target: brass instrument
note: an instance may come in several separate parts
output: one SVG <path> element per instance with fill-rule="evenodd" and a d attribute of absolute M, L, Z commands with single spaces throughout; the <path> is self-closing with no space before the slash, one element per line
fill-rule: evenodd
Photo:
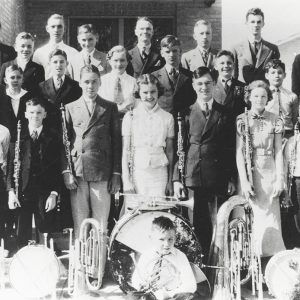
<path fill-rule="evenodd" d="M 70 147 L 70 142 L 68 137 L 68 133 L 66 121 L 65 107 L 64 106 L 62 102 L 60 107 L 62 120 L 62 124 L 63 142 L 65 150 L 66 158 L 67 158 L 67 162 L 68 168 L 67 166 L 68 171 L 72 174 L 72 161 Z"/>
<path fill-rule="evenodd" d="M 81 225 L 79 235 L 79 239 L 75 239 L 74 245 L 72 245 L 72 230 L 70 230 L 70 238 L 69 245 L 70 249 L 69 256 L 68 290 L 69 295 L 77 294 L 86 285 L 88 289 L 92 291 L 99 290 L 102 284 L 102 274 L 104 267 L 102 259 L 102 254 L 106 252 L 105 234 L 98 221 L 92 218 L 86 218 Z"/>
<path fill-rule="evenodd" d="M 184 145 L 183 126 L 183 119 L 180 113 L 179 111 L 177 119 L 178 121 L 178 127 L 177 146 L 178 166 L 178 167 L 180 178 L 181 183 L 185 186 L 185 158 Z"/>
<path fill-rule="evenodd" d="M 253 185 L 252 163 L 252 159 L 253 151 L 251 140 L 251 136 L 249 124 L 248 110 L 246 106 L 245 111 L 245 132 L 244 149 L 245 163 L 248 179 L 251 185 Z"/>
<path fill-rule="evenodd" d="M 19 200 L 19 183 L 20 173 L 21 163 L 20 152 L 21 126 L 21 121 L 19 120 L 17 124 L 17 139 L 15 144 L 15 148 L 14 167 L 14 171 L 13 175 L 15 188 L 15 194 L 17 199 Z"/>

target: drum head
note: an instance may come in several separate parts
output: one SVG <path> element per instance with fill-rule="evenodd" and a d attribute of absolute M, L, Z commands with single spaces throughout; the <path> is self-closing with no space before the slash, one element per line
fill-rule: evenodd
<path fill-rule="evenodd" d="M 44 297 L 50 294 L 55 290 L 57 282 L 59 278 L 59 263 L 53 251 L 42 245 L 30 245 L 19 250 L 14 256 L 9 269 L 9 274 L 10 282 L 20 295 L 29 298 L 35 298 Z"/>
<path fill-rule="evenodd" d="M 152 223 L 153 219 L 162 216 L 170 218 L 176 225 L 176 238 L 175 247 L 185 253 L 189 261 L 199 267 L 201 266 L 201 250 L 200 245 L 191 227 L 187 221 L 176 215 L 167 212 L 155 211 L 150 211 L 142 213 L 130 214 L 125 215 L 116 225 L 112 232 L 110 240 L 109 254 L 110 266 L 113 277 L 119 285 L 122 290 L 126 293 L 135 290 L 131 285 L 131 280 L 135 267 L 135 260 L 138 261 L 140 255 L 150 248 L 151 248 L 152 244 L 150 237 Z"/>
<path fill-rule="evenodd" d="M 269 293 L 274 296 L 278 299 L 299 299 L 300 295 L 300 249 L 295 249 L 293 250 L 288 250 L 282 251 L 273 256 L 269 261 L 266 267 L 265 272 L 265 277 L 266 283 L 269 289 Z M 299 297 L 293 297 L 297 295 Z"/>

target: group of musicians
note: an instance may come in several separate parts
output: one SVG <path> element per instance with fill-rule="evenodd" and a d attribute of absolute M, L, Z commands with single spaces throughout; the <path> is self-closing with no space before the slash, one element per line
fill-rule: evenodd
<path fill-rule="evenodd" d="M 212 25 L 202 18 L 195 24 L 193 36 L 197 44 L 196 48 L 182 54 L 180 39 L 172 35 L 163 36 L 159 50 L 151 42 L 154 31 L 152 21 L 147 17 L 138 18 L 135 29 L 138 44 L 129 51 L 120 45 L 114 47 L 106 54 L 97 50 L 98 35 L 91 23 L 78 27 L 78 42 L 82 50 L 78 51 L 63 42 L 65 26 L 63 16 L 56 14 L 49 16 L 46 27 L 50 42 L 34 51 L 34 39 L 30 33 L 22 32 L 16 38 L 14 48 L 1 44 L 0 125 L 0 199 L 0 235 L 3 239 L 15 225 L 18 248 L 25 246 L 32 237 L 32 213 L 39 233 L 54 231 L 56 212 L 55 208 L 59 202 L 70 201 L 76 239 L 83 220 L 91 216 L 99 221 L 106 232 L 111 204 L 111 196 L 122 189 L 124 193 L 146 196 L 174 196 L 179 199 L 194 198 L 193 212 L 189 214 L 204 253 L 204 262 L 207 258 L 219 207 L 233 195 L 239 193 L 251 201 L 254 212 L 254 234 L 261 256 L 271 256 L 285 248 L 282 237 L 279 198 L 285 196 L 286 202 L 292 186 L 294 207 L 300 198 L 298 138 L 297 129 L 299 110 L 299 88 L 300 78 L 297 74 L 300 64 L 296 56 L 293 68 L 292 92 L 281 86 L 286 75 L 284 63 L 279 60 L 280 54 L 277 46 L 262 39 L 261 33 L 265 21 L 263 12 L 257 7 L 247 11 L 246 20 L 248 35 L 245 41 L 227 50 L 217 51 L 211 47 Z M 122 213 L 127 213 L 139 207 L 140 197 L 125 197 Z"/>

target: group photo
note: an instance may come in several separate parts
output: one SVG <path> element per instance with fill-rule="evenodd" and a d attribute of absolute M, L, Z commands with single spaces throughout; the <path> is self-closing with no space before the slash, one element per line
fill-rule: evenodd
<path fill-rule="evenodd" d="M 300 300 L 300 37 L 297 0 L 175 0 L 171 1 L 37 0 L 0 0 L 1 7 L 0 16 L 0 299 L 11 300 L 42 299 L 169 300 L 232 300 L 262 299 Z"/>

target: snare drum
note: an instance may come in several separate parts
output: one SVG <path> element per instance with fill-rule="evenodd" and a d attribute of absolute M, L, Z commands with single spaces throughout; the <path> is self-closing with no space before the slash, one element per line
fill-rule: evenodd
<path fill-rule="evenodd" d="M 137 211 L 132 214 L 127 214 L 122 217 L 115 226 L 111 234 L 109 245 L 109 251 L 108 258 L 110 262 L 110 267 L 113 277 L 120 287 L 122 291 L 126 293 L 135 290 L 131 285 L 131 280 L 135 267 L 134 258 L 148 250 L 152 245 L 150 237 L 152 222 L 154 219 L 160 216 L 165 216 L 172 220 L 176 226 L 176 238 L 175 247 L 184 252 L 190 262 L 199 267 L 201 266 L 201 250 L 200 245 L 189 223 L 180 216 L 163 211 L 151 211 L 143 212 Z"/>
<path fill-rule="evenodd" d="M 52 250 L 42 245 L 28 245 L 19 250 L 14 256 L 9 269 L 9 273 L 10 283 L 19 294 L 27 298 L 40 298 L 51 294 L 55 291 L 56 285 L 59 279 L 60 272 L 59 267 L 59 263 L 57 258 Z"/>

